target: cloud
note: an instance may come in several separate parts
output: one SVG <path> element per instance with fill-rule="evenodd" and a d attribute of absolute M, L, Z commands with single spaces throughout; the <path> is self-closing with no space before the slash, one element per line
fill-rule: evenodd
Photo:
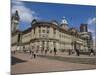
<path fill-rule="evenodd" d="M 93 35 L 96 31 L 93 29 L 88 29 L 89 32 L 92 32 Z"/>
<path fill-rule="evenodd" d="M 32 10 L 25 6 L 24 2 L 13 0 L 12 1 L 12 12 L 11 10 L 12 14 L 15 13 L 16 10 L 18 10 L 21 22 L 24 22 L 31 23 L 31 22 L 34 18 L 37 19 L 39 17 L 35 16 L 38 14 L 36 12 Z"/>
<path fill-rule="evenodd" d="M 87 22 L 89 26 L 90 25 L 97 23 L 96 22 L 96 17 L 92 17 L 94 18 L 89 18 Z"/>
<path fill-rule="evenodd" d="M 95 38 L 97 37 L 93 36 L 93 40 L 97 39 Z"/>
<path fill-rule="evenodd" d="M 95 28 L 96 24 L 95 26 L 96 22 L 96 18 L 94 16 L 93 18 L 89 18 L 87 22 L 88 24 L 88 31 L 92 33 L 92 37 L 94 42 L 95 42 L 96 36 L 96 30 Z M 91 26 L 92 25 L 94 26 Z"/>
<path fill-rule="evenodd" d="M 18 0 L 13 0 L 10 2 L 14 5 L 24 5 L 24 3 Z"/>
<path fill-rule="evenodd" d="M 92 36 L 94 43 L 96 39 L 96 30 L 94 29 L 90 29 L 89 27 L 88 31 L 92 33 Z"/>

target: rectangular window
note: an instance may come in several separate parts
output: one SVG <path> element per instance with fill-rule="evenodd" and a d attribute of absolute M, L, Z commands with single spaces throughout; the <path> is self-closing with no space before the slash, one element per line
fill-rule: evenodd
<path fill-rule="evenodd" d="M 49 27 L 47 27 L 47 33 L 49 33 Z"/>
<path fill-rule="evenodd" d="M 42 30 L 43 33 L 45 33 L 45 30 Z"/>
<path fill-rule="evenodd" d="M 41 33 L 41 27 L 39 25 L 39 33 Z"/>

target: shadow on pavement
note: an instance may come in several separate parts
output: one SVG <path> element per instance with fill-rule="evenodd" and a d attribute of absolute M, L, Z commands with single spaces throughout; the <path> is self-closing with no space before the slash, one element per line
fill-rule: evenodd
<path fill-rule="evenodd" d="M 13 56 L 11 56 L 11 65 L 16 65 L 14 64 L 26 62 L 25 60 L 20 59 Z"/>
<path fill-rule="evenodd" d="M 85 64 L 97 65 L 96 64 L 96 58 L 79 58 L 67 57 L 54 56 L 50 56 L 42 55 L 37 55 L 40 57 L 44 57 L 45 58 L 57 60 L 62 61 L 74 63 Z"/>

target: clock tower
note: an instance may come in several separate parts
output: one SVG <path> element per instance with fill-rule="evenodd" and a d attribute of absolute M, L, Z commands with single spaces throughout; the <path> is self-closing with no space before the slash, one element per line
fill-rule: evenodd
<path fill-rule="evenodd" d="M 20 18 L 17 10 L 16 10 L 11 19 L 11 31 L 13 32 L 18 31 L 19 27 L 19 24 Z"/>

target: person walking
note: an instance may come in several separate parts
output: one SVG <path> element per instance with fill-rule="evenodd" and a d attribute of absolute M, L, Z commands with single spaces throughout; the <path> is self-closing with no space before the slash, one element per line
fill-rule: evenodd
<path fill-rule="evenodd" d="M 34 60 L 36 57 L 36 53 L 34 53 Z"/>
<path fill-rule="evenodd" d="M 35 59 L 36 57 L 36 53 L 33 51 L 31 51 L 31 53 L 32 57 L 30 57 Z"/>
<path fill-rule="evenodd" d="M 34 51 L 31 51 L 31 59 L 32 59 L 34 55 Z"/>
<path fill-rule="evenodd" d="M 93 49 L 90 49 L 90 53 L 89 56 L 94 55 L 95 57 L 95 53 Z"/>
<path fill-rule="evenodd" d="M 77 48 L 76 51 L 77 56 L 80 56 L 79 50 Z"/>
<path fill-rule="evenodd" d="M 54 54 L 55 56 L 57 51 L 56 48 L 54 48 Z"/>

